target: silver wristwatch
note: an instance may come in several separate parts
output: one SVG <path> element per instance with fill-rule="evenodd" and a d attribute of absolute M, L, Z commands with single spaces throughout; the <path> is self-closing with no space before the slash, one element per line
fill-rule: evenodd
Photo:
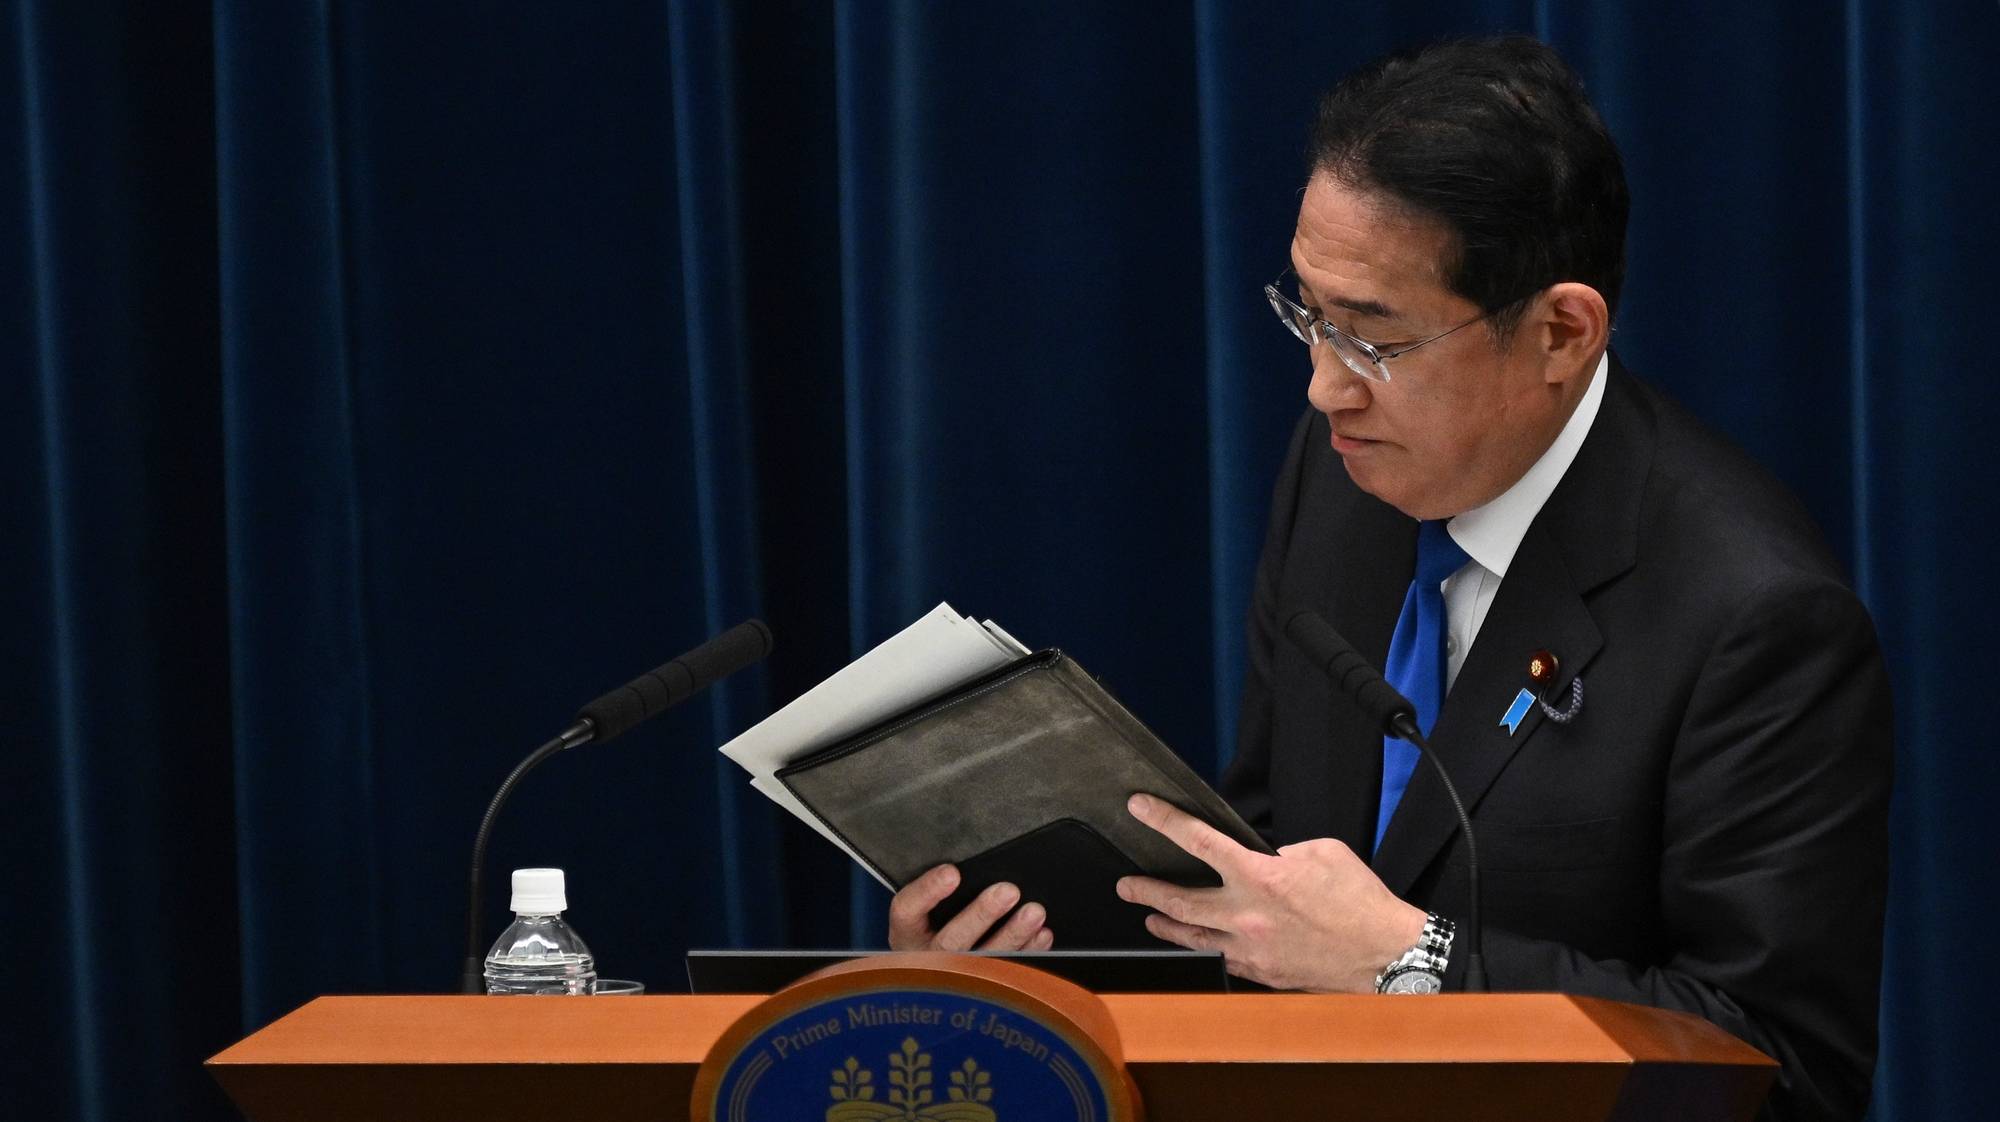
<path fill-rule="evenodd" d="M 1386 966 L 1376 979 L 1376 992 L 1383 994 L 1425 994 L 1441 992 L 1455 930 L 1454 922 L 1433 913 L 1428 915 L 1417 944 Z"/>

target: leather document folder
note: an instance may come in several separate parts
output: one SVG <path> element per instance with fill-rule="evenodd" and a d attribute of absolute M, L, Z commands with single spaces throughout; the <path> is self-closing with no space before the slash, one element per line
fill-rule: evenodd
<path fill-rule="evenodd" d="M 1075 662 L 1056 649 L 1028 655 L 779 769 L 775 777 L 879 876 L 898 889 L 940 862 L 959 865 L 962 884 L 934 913 L 934 922 L 945 921 L 987 885 L 1003 880 L 1021 887 L 1023 900 L 1043 904 L 1058 948 L 1138 948 L 1163 946 L 1142 925 L 1148 909 L 1119 900 L 1113 887 L 1119 876 L 1142 873 L 1191 887 L 1220 884 L 1211 869 L 1129 815 L 1125 802 L 1134 791 L 1156 795 L 1198 817 L 1245 846 L 1269 854 L 1270 848 L 1209 786 Z"/>

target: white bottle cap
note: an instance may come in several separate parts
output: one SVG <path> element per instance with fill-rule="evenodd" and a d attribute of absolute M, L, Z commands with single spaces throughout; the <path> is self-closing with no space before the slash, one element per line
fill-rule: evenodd
<path fill-rule="evenodd" d="M 520 915 L 552 915 L 566 911 L 566 903 L 564 871 L 559 868 L 528 868 L 513 870 L 511 910 Z"/>

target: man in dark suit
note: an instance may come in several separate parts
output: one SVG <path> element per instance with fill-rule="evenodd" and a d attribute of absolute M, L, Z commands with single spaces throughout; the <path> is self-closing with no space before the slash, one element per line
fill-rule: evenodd
<path fill-rule="evenodd" d="M 1748 458 L 1626 372 L 1608 353 L 1610 319 L 1622 280 L 1626 194 L 1618 153 L 1572 73 L 1541 43 L 1511 39 L 1452 43 L 1384 60 L 1346 79 L 1321 105 L 1287 276 L 1266 295 L 1312 356 L 1311 401 L 1278 484 L 1255 592 L 1239 748 L 1223 791 L 1279 851 L 1258 855 L 1159 800 L 1135 795 L 1132 812 L 1216 868 L 1223 886 L 1199 890 L 1128 877 L 1119 894 L 1156 910 L 1148 928 L 1178 945 L 1223 951 L 1232 972 L 1278 988 L 1421 993 L 1463 982 L 1466 848 L 1440 782 L 1359 712 L 1279 630 L 1293 611 L 1316 609 L 1407 693 L 1475 821 L 1485 902 L 1484 963 L 1491 988 L 1587 994 L 1698 1013 L 1777 1058 L 1783 1067 L 1768 1112 L 1779 1118 L 1855 1118 L 1866 1108 L 1876 1044 L 1890 749 L 1888 689 L 1871 623 L 1796 501 Z M 999 885 L 937 933 L 921 919 L 953 880 L 948 869 L 912 882 L 892 908 L 892 945 L 1047 945 L 1029 908 L 988 932 L 1013 901 Z"/>

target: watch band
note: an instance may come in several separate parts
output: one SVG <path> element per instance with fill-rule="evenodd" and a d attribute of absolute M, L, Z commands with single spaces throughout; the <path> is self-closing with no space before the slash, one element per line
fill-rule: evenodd
<path fill-rule="evenodd" d="M 1376 992 L 1384 994 L 1397 976 L 1416 971 L 1432 975 L 1440 985 L 1449 960 L 1450 951 L 1455 935 L 1455 924 L 1448 919 L 1431 912 L 1427 917 L 1417 943 L 1385 967 L 1376 977 Z"/>

